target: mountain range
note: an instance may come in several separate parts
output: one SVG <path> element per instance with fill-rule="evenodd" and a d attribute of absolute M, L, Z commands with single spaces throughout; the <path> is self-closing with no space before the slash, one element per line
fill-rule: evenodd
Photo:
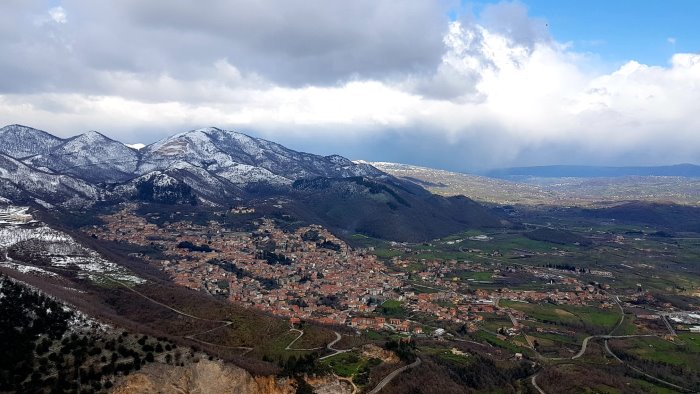
<path fill-rule="evenodd" d="M 305 221 L 323 224 L 344 234 L 361 233 L 378 237 L 400 240 L 421 240 L 448 234 L 469 227 L 500 226 L 500 221 L 487 209 L 465 197 L 439 197 L 411 182 L 394 177 L 366 163 L 356 163 L 339 155 L 323 156 L 294 151 L 279 144 L 240 133 L 211 127 L 179 133 L 137 150 L 94 131 L 63 139 L 41 130 L 19 125 L 9 125 L 0 130 L 0 195 L 18 203 L 31 203 L 58 209 L 81 209 L 99 204 L 114 204 L 125 201 L 164 204 L 179 204 L 228 207 L 234 205 L 253 204 L 275 198 L 285 202 L 287 212 Z"/>

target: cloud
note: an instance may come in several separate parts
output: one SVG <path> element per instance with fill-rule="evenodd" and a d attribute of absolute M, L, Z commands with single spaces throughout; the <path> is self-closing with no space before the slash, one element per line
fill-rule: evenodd
<path fill-rule="evenodd" d="M 244 73 L 255 73 L 282 86 L 326 85 L 357 78 L 380 78 L 431 69 L 439 62 L 443 49 L 442 37 L 446 28 L 448 3 L 444 1 L 420 0 L 405 1 L 393 0 L 366 0 L 344 1 L 302 0 L 277 1 L 211 0 L 204 5 L 189 1 L 148 2 L 129 0 L 99 4 L 90 0 L 65 0 L 62 5 L 72 16 L 70 29 L 64 33 L 75 40 L 77 59 L 87 67 L 104 71 L 168 73 L 178 78 L 192 78 L 200 67 L 226 58 Z"/>
<path fill-rule="evenodd" d="M 60 24 L 64 24 L 67 23 L 67 15 L 63 7 L 59 6 L 58 7 L 54 7 L 48 10 L 49 15 L 53 21 Z"/>
<path fill-rule="evenodd" d="M 64 0 L 61 6 L 64 23 L 20 24 L 46 12 L 45 4 L 33 1 L 1 3 L 0 10 L 12 16 L 0 29 L 0 74 L 0 123 L 25 123 L 67 136 L 95 128 L 123 141 L 148 143 L 174 132 L 207 125 L 232 128 L 283 142 L 294 148 L 374 160 L 393 160 L 459 169 L 554 163 L 641 164 L 700 161 L 700 138 L 695 104 L 700 98 L 700 54 L 675 54 L 666 67 L 650 66 L 631 61 L 621 66 L 601 69 L 594 54 L 579 53 L 549 35 L 544 20 L 530 18 L 523 4 L 510 2 L 488 6 L 477 16 L 463 15 L 452 21 L 445 19 L 447 3 L 427 1 L 288 2 L 210 2 L 196 9 L 183 0 L 164 3 L 129 0 L 98 5 L 89 0 Z"/>
<path fill-rule="evenodd" d="M 535 44 L 550 41 L 551 37 L 549 34 L 547 22 L 543 19 L 530 17 L 526 6 L 518 1 L 512 1 L 486 5 L 481 15 L 481 20 L 485 28 L 494 33 L 497 33 L 509 39 L 514 43 L 532 49 Z"/>

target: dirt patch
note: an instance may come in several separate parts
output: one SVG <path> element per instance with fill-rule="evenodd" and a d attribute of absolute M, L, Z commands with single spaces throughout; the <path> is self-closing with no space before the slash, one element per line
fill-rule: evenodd
<path fill-rule="evenodd" d="M 203 360 L 183 367 L 160 364 L 152 364 L 145 367 L 139 372 L 122 378 L 115 387 L 112 393 L 123 394 L 141 393 L 145 394 L 186 393 L 225 393 L 248 394 L 260 393 L 291 394 L 296 391 L 296 385 L 292 380 L 284 378 L 279 379 L 273 376 L 254 376 L 241 368 L 218 361 Z"/>
<path fill-rule="evenodd" d="M 558 309 L 554 309 L 554 313 L 559 316 L 575 317 L 576 316 L 572 313 L 562 309 L 556 308 Z"/>
<path fill-rule="evenodd" d="M 384 349 L 378 346 L 371 344 L 367 344 L 369 345 L 364 345 L 361 349 L 361 353 L 363 357 L 380 359 L 386 363 L 397 363 L 401 360 L 392 352 Z"/>

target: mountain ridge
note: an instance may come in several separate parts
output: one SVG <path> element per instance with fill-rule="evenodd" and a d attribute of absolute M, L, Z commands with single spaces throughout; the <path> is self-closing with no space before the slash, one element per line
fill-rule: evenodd
<path fill-rule="evenodd" d="M 468 199 L 447 198 L 434 195 L 420 186 L 394 177 L 366 163 L 357 163 L 338 155 L 323 156 L 292 150 L 274 142 L 256 138 L 238 132 L 209 127 L 178 133 L 137 150 L 95 131 L 64 139 L 60 139 L 40 130 L 19 126 L 17 130 L 30 137 L 24 145 L 18 139 L 12 153 L 34 153 L 27 157 L 13 158 L 7 155 L 1 163 L 12 169 L 0 172 L 1 193 L 15 199 L 22 197 L 44 201 L 66 208 L 133 201 L 145 203 L 228 207 L 240 203 L 257 204 L 270 199 L 280 199 L 291 202 L 285 207 L 299 219 L 308 223 L 321 223 L 343 234 L 362 233 L 391 239 L 419 241 L 445 235 L 470 227 L 500 227 L 500 221 L 485 208 Z M 23 180 L 12 174 L 19 170 L 26 175 Z M 395 231 L 396 226 L 403 228 L 401 232 Z"/>

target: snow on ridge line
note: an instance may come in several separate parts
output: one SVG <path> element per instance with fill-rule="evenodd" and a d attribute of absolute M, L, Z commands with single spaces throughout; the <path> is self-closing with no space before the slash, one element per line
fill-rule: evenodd
<path fill-rule="evenodd" d="M 25 274 L 30 273 L 36 273 L 41 275 L 45 275 L 51 277 L 55 277 L 59 276 L 55 273 L 35 266 L 27 265 L 20 264 L 12 262 L 0 262 L 0 267 L 8 268 Z"/>
<path fill-rule="evenodd" d="M 128 144 L 125 143 L 124 145 L 128 147 L 136 150 L 140 150 L 147 146 L 146 145 L 142 143 L 138 143 Z"/>
<path fill-rule="evenodd" d="M 81 274 L 96 280 L 101 276 L 130 282 L 136 284 L 145 283 L 144 279 L 132 274 L 129 270 L 111 261 L 105 259 L 95 251 L 84 246 L 73 239 L 70 235 L 43 224 L 37 227 L 14 226 L 0 227 L 0 248 L 5 249 L 22 242 L 33 241 L 43 243 L 41 249 L 49 259 L 51 267 L 65 267 L 76 266 Z M 42 269 L 10 259 L 4 266 L 23 272 L 37 272 L 41 273 Z M 6 254 L 4 250 L 0 251 Z"/>

